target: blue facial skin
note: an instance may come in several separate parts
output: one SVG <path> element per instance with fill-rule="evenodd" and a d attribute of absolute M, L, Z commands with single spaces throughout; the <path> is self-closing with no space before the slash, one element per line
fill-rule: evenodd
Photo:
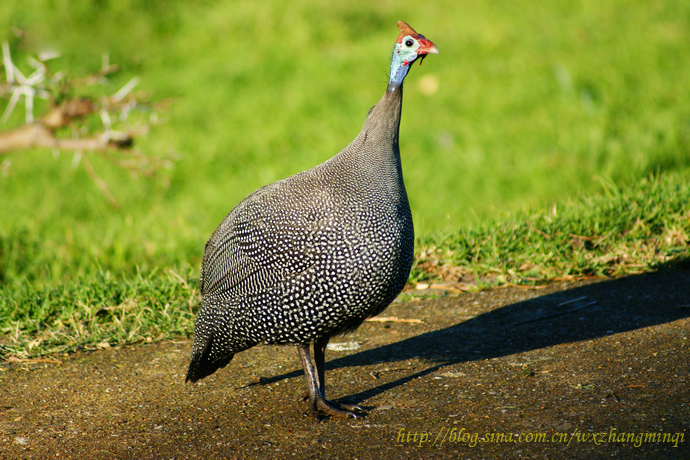
<path fill-rule="evenodd" d="M 418 57 L 417 51 L 420 45 L 417 39 L 410 35 L 403 38 L 400 42 L 395 45 L 392 56 L 390 74 L 389 87 L 393 89 L 401 86 L 404 79 L 408 72 L 409 72 L 410 66 Z M 407 45 L 411 42 L 410 46 Z"/>

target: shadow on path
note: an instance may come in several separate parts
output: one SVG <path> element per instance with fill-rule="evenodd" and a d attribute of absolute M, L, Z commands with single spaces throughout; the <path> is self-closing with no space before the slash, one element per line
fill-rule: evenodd
<path fill-rule="evenodd" d="M 626 277 L 587 285 L 535 298 L 496 309 L 446 328 L 421 334 L 398 342 L 328 361 L 326 369 L 331 369 L 421 358 L 434 363 L 425 370 L 344 398 L 349 401 L 362 401 L 453 364 L 520 353 L 564 343 L 582 341 L 670 322 L 690 316 L 690 272 L 665 269 L 657 272 Z M 301 370 L 263 379 L 264 384 L 302 375 Z M 453 298 L 436 300 L 447 302 Z"/>

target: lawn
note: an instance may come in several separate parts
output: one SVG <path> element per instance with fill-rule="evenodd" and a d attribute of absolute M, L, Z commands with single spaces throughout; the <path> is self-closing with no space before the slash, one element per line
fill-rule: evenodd
<path fill-rule="evenodd" d="M 397 20 L 404 19 L 438 45 L 441 55 L 429 57 L 407 77 L 400 141 L 406 183 L 418 235 L 417 256 L 410 283 L 455 282 L 470 275 L 482 287 L 507 282 L 529 284 L 587 276 L 616 276 L 686 260 L 690 219 L 686 210 L 690 172 L 690 58 L 690 2 L 594 1 L 519 2 L 444 1 L 411 4 L 356 2 L 318 5 L 313 2 L 200 2 L 12 0 L 0 3 L 0 40 L 8 42 L 14 63 L 30 74 L 29 58 L 49 49 L 62 55 L 48 62 L 51 71 L 75 77 L 99 71 L 104 55 L 120 69 L 98 86 L 83 90 L 86 96 L 112 95 L 135 76 L 150 111 L 134 113 L 132 122 L 147 125 L 136 135 L 136 149 L 158 165 L 152 176 L 117 167 L 97 153 L 32 149 L 0 155 L 0 343 L 8 353 L 26 356 L 189 333 L 198 298 L 196 282 L 204 243 L 228 211 L 253 189 L 320 163 L 345 147 L 359 131 L 368 110 L 383 94 Z M 24 123 L 26 113 L 21 102 L 0 130 L 10 130 Z M 115 209 L 91 178 L 86 163 L 103 179 L 119 209 Z M 34 113 L 47 110 L 45 101 L 38 101 Z M 0 98 L 0 111 L 4 111 L 10 98 Z"/>

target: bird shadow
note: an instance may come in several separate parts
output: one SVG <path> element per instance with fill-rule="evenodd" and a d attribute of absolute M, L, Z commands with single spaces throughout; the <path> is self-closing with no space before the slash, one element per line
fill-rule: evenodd
<path fill-rule="evenodd" d="M 510 304 L 442 329 L 431 331 L 393 343 L 327 361 L 326 370 L 416 359 L 425 360 L 430 366 L 418 372 L 339 399 L 338 402 L 363 401 L 453 364 L 488 359 L 550 347 L 560 344 L 588 340 L 670 322 L 690 316 L 690 272 L 672 269 L 661 269 L 655 272 L 598 282 Z M 301 370 L 262 379 L 262 383 L 269 383 L 302 375 Z"/>

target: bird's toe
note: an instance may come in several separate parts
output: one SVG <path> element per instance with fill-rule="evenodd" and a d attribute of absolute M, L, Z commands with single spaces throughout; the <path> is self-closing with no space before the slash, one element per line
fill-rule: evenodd
<path fill-rule="evenodd" d="M 356 412 L 364 410 L 361 407 L 355 404 L 339 404 L 320 398 L 313 401 L 308 401 L 309 409 L 310 414 L 314 417 L 317 422 L 323 421 L 328 417 L 334 417 L 354 419 L 358 419 Z M 308 394 L 304 400 L 309 400 Z"/>

